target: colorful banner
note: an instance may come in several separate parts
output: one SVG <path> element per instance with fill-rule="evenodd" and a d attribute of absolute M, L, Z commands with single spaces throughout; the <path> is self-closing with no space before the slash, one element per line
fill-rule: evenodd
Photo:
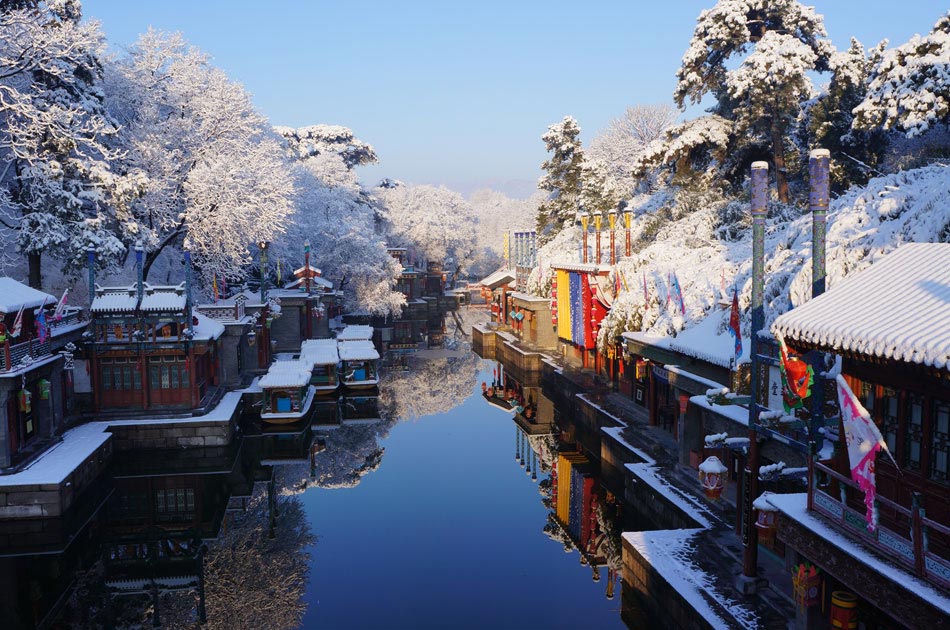
<path fill-rule="evenodd" d="M 577 345 L 582 345 L 583 341 L 583 312 L 582 291 L 581 278 L 579 274 L 571 272 L 569 275 L 569 294 L 571 317 L 571 331 L 570 340 Z"/>
<path fill-rule="evenodd" d="M 852 391 L 843 377 L 839 374 L 836 378 L 838 397 L 845 439 L 847 446 L 852 478 L 865 494 L 866 518 L 868 530 L 873 532 L 878 524 L 874 508 L 874 502 L 876 494 L 875 461 L 877 452 L 883 449 L 887 452 L 886 443 L 870 415 Z"/>
<path fill-rule="evenodd" d="M 789 352 L 781 333 L 776 333 L 776 337 L 779 343 L 780 361 L 779 365 L 783 383 L 783 398 L 784 408 L 786 412 L 802 408 L 804 404 L 803 400 L 811 395 L 811 389 L 814 379 L 814 372 L 812 367 L 798 357 Z"/>
<path fill-rule="evenodd" d="M 740 315 L 737 294 L 737 289 L 734 289 L 734 293 L 729 322 L 729 329 L 734 338 L 734 358 L 737 363 L 742 353 L 742 342 L 740 324 Z"/>

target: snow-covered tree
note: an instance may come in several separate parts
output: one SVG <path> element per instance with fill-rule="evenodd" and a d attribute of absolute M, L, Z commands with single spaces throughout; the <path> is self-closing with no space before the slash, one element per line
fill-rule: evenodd
<path fill-rule="evenodd" d="M 275 131 L 285 139 L 293 156 L 301 161 L 321 155 L 338 155 L 342 160 L 347 169 L 351 169 L 357 166 L 374 163 L 378 161 L 375 151 L 372 146 L 356 138 L 351 129 L 342 126 L 321 124 L 295 128 L 280 126 L 274 127 Z"/>
<path fill-rule="evenodd" d="M 476 277 L 483 277 L 498 268 L 502 263 L 504 235 L 506 232 L 531 231 L 535 230 L 535 219 L 538 207 L 544 198 L 540 192 L 526 199 L 517 199 L 509 197 L 501 192 L 489 189 L 483 189 L 473 192 L 469 199 L 477 224 L 477 248 L 476 259 L 470 271 Z"/>
<path fill-rule="evenodd" d="M 135 174 L 125 177 L 116 175 L 110 163 L 122 155 L 115 145 L 116 127 L 103 106 L 101 55 L 106 45 L 97 21 L 80 22 L 81 4 L 75 0 L 17 3 L 0 9 L 0 203 L 0 218 L 7 237 L 28 259 L 30 285 L 41 287 L 41 256 L 45 254 L 61 261 L 68 270 L 82 264 L 88 244 L 94 244 L 106 261 L 113 260 L 125 250 L 117 235 L 128 229 L 127 203 L 135 196 L 140 179 Z"/>
<path fill-rule="evenodd" d="M 463 271 L 472 261 L 476 245 L 475 217 L 471 205 L 459 194 L 444 187 L 397 185 L 388 188 L 380 187 L 374 191 L 383 204 L 385 217 L 390 227 L 390 244 L 408 247 L 421 257 L 421 261 L 452 261 L 451 266 L 456 273 Z"/>
<path fill-rule="evenodd" d="M 800 101 L 811 96 L 812 90 L 808 72 L 824 71 L 833 49 L 826 36 L 822 18 L 812 7 L 804 6 L 796 0 L 720 0 L 713 8 L 701 12 L 689 46 L 677 73 L 678 83 L 674 93 L 674 101 L 682 108 L 688 103 L 698 103 L 709 93 L 717 100 L 713 112 L 733 121 L 736 135 L 753 133 L 761 135 L 771 147 L 779 198 L 786 203 L 789 199 L 788 180 L 786 169 L 785 144 L 790 124 L 798 113 Z"/>
<path fill-rule="evenodd" d="M 250 259 L 249 243 L 273 240 L 283 232 L 292 209 L 294 186 L 283 148 L 262 115 L 253 108 L 248 92 L 210 64 L 208 57 L 185 42 L 179 34 L 165 34 L 150 30 L 120 59 L 108 83 L 110 104 L 121 125 L 130 167 L 142 170 L 150 178 L 144 195 L 132 205 L 137 224 L 133 237 L 142 241 L 146 249 L 145 274 L 166 247 L 183 245 L 186 238 L 194 252 L 196 264 L 207 272 L 241 278 Z"/>
<path fill-rule="evenodd" d="M 887 134 L 880 130 L 852 129 L 854 117 L 852 111 L 865 99 L 871 70 L 879 63 L 886 41 L 867 51 L 857 39 L 852 38 L 848 50 L 834 53 L 828 63 L 832 74 L 828 88 L 813 102 L 808 106 L 802 131 L 809 148 L 826 148 L 837 158 L 832 163 L 831 175 L 833 190 L 840 193 L 854 183 L 864 184 L 873 175 L 887 148 Z"/>
<path fill-rule="evenodd" d="M 587 158 L 604 166 L 612 186 L 623 194 L 629 194 L 635 187 L 637 179 L 634 175 L 636 160 L 651 143 L 663 137 L 665 133 L 676 121 L 677 113 L 676 108 L 666 104 L 628 106 L 623 115 L 610 121 L 607 127 L 592 139 L 585 152 Z"/>
<path fill-rule="evenodd" d="M 550 126 L 542 138 L 550 156 L 542 165 L 543 175 L 539 178 L 538 189 L 548 192 L 548 197 L 538 209 L 537 222 L 538 241 L 543 244 L 554 238 L 565 226 L 573 223 L 578 212 L 581 199 L 582 171 L 584 156 L 580 138 L 580 128 L 576 120 L 570 116 L 566 116 L 562 121 Z"/>
<path fill-rule="evenodd" d="M 861 129 L 883 128 L 902 131 L 909 137 L 919 136 L 939 123 L 947 123 L 950 118 L 950 13 L 941 17 L 927 36 L 916 35 L 905 44 L 884 52 L 871 77 L 866 98 L 855 109 L 854 127 Z"/>
<path fill-rule="evenodd" d="M 327 185 L 325 166 L 330 160 L 322 155 L 297 164 L 293 169 L 298 191 L 295 201 L 295 212 L 286 234 L 275 246 L 275 253 L 296 264 L 303 264 L 303 242 L 309 240 L 311 244 L 311 264 L 319 268 L 344 291 L 348 305 L 353 309 L 376 315 L 398 314 L 405 297 L 392 289 L 401 270 L 397 262 L 387 253 L 384 237 L 376 231 L 375 208 L 368 197 L 358 188 L 354 189 L 347 185 Z"/>

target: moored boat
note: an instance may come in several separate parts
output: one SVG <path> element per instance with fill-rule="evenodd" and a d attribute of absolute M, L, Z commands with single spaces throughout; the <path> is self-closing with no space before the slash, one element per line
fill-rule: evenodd
<path fill-rule="evenodd" d="M 339 357 L 336 339 L 315 339 L 303 341 L 299 359 L 311 365 L 311 384 L 314 388 L 316 395 L 331 395 L 339 389 Z"/>
<path fill-rule="evenodd" d="M 263 393 L 261 420 L 271 424 L 291 424 L 305 419 L 310 411 L 316 390 L 311 384 L 311 370 L 305 361 L 277 361 L 273 363 L 266 374 L 257 382 Z"/>
<path fill-rule="evenodd" d="M 348 390 L 358 390 L 377 387 L 379 381 L 378 374 L 379 354 L 371 341 L 362 340 L 341 342 L 337 345 L 340 361 L 340 379 L 344 388 Z"/>

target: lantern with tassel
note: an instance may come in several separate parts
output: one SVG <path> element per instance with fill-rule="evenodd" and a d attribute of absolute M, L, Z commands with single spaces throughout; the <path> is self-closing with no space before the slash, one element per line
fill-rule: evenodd
<path fill-rule="evenodd" d="M 715 456 L 711 456 L 699 465 L 699 477 L 706 497 L 711 500 L 718 500 L 721 496 L 724 485 L 724 475 L 728 470 L 724 464 Z"/>

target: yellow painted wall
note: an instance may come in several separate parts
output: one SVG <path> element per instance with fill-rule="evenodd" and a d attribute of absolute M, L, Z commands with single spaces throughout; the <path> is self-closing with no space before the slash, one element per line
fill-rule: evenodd
<path fill-rule="evenodd" d="M 572 336 L 570 297 L 570 293 L 569 272 L 564 270 L 557 270 L 557 297 L 558 337 L 562 339 L 571 340 Z"/>
<path fill-rule="evenodd" d="M 563 523 L 567 523 L 569 519 L 570 493 L 570 483 L 572 464 L 563 454 L 558 456 L 557 470 L 558 480 L 556 514 L 557 518 Z"/>

